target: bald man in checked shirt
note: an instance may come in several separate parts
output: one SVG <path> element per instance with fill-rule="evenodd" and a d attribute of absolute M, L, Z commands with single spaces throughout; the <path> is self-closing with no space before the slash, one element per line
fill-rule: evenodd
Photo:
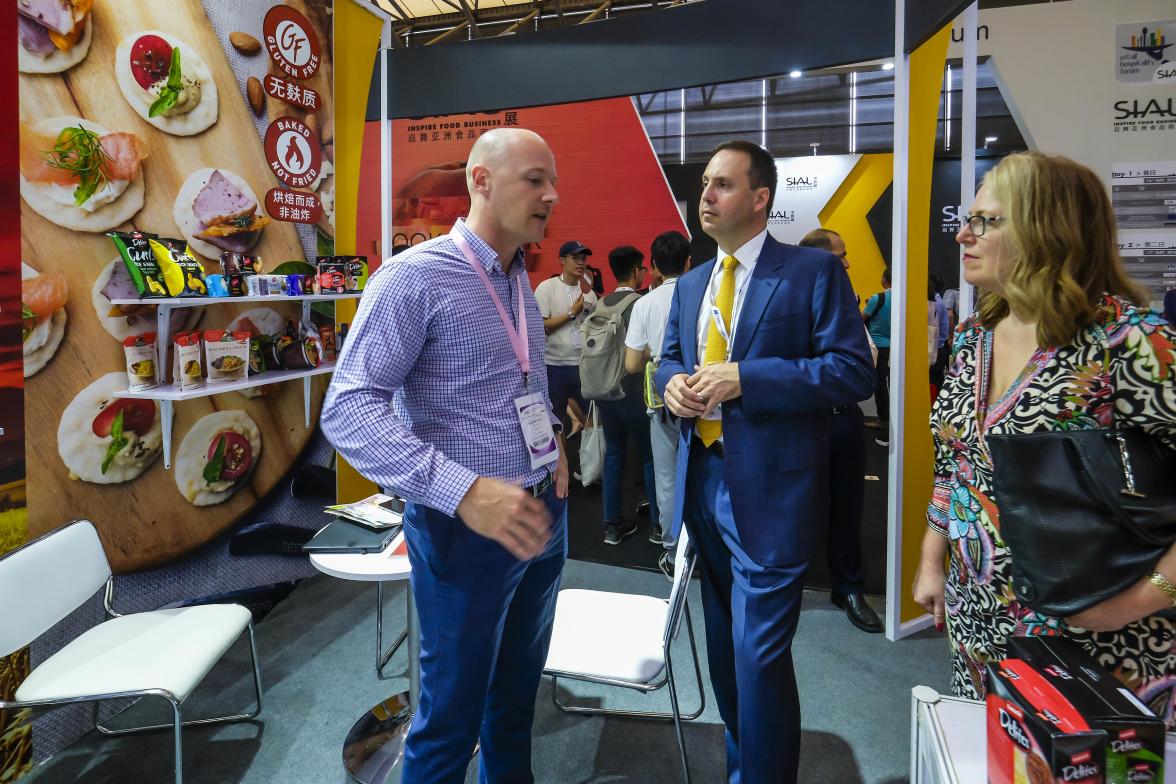
<path fill-rule="evenodd" d="M 420 622 L 420 701 L 406 741 L 403 784 L 464 783 L 469 758 L 480 741 L 480 782 L 531 782 L 531 731 L 536 693 L 547 653 L 560 577 L 566 558 L 567 463 L 560 438 L 558 461 L 536 467 L 515 405 L 518 399 L 537 392 L 544 404 L 540 418 L 560 427 L 548 404 L 542 319 L 525 268 L 521 246 L 541 239 L 557 199 L 555 161 L 544 139 L 525 129 L 498 129 L 482 135 L 471 150 L 466 172 L 472 210 L 450 235 L 431 239 L 385 262 L 370 278 L 324 403 L 321 425 L 334 447 L 369 480 L 406 498 L 405 531 Z M 492 306 L 491 290 L 503 307 Z"/>

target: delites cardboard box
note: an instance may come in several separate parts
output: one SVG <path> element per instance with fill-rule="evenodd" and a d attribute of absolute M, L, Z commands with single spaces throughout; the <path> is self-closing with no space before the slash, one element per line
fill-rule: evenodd
<path fill-rule="evenodd" d="M 988 664 L 987 727 L 987 774 L 989 784 L 1104 784 L 1107 735 L 1104 731 L 1092 729 L 1073 705 L 1025 661 L 1007 659 L 997 664 Z"/>
<path fill-rule="evenodd" d="M 1108 735 L 1106 780 L 1108 784 L 1161 784 L 1164 780 L 1165 728 L 1163 720 L 1157 717 L 1109 672 L 1075 643 L 1056 637 L 1013 638 L 1009 644 L 1009 655 L 1031 665 L 1078 710 L 1092 728 L 1105 731 Z"/>

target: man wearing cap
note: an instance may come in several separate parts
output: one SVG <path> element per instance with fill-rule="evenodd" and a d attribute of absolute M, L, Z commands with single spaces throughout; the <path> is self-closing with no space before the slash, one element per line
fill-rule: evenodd
<path fill-rule="evenodd" d="M 540 309 L 547 338 L 545 358 L 549 392 L 553 411 L 568 428 L 567 409 L 569 400 L 575 400 L 582 411 L 587 407 L 581 393 L 579 370 L 582 342 L 579 326 L 596 305 L 597 297 L 585 275 L 586 258 L 593 252 L 577 240 L 569 240 L 560 247 L 561 274 L 541 282 L 534 294 Z"/>

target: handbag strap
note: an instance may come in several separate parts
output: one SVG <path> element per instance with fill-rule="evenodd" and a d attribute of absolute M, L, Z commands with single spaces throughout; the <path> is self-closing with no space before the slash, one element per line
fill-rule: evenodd
<path fill-rule="evenodd" d="M 1112 385 L 1111 402 L 1111 414 L 1108 429 L 1109 436 L 1115 443 L 1117 449 L 1123 480 L 1123 486 L 1120 490 L 1121 495 L 1138 498 L 1144 498 L 1144 494 L 1137 491 L 1135 481 L 1135 476 L 1126 437 L 1116 421 L 1117 406 L 1115 402 L 1117 391 Z M 1114 376 L 1111 370 L 1112 360 L 1109 337 L 1101 324 L 1095 323 L 1092 328 L 1102 347 L 1104 363 L 1109 377 L 1113 380 Z"/>

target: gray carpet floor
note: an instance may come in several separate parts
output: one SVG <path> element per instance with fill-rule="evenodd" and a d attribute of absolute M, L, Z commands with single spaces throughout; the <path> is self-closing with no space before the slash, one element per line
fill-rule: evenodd
<path fill-rule="evenodd" d="M 191 784 L 341 784 L 349 780 L 340 763 L 342 742 L 354 720 L 373 705 L 406 688 L 407 645 L 392 658 L 383 680 L 375 675 L 375 586 L 317 575 L 305 581 L 256 627 L 266 706 L 259 719 L 250 723 L 184 730 L 185 781 Z M 925 634 L 897 643 L 857 631 L 821 592 L 807 592 L 794 650 L 803 711 L 801 782 L 842 784 L 907 782 L 909 768 L 910 688 L 921 683 L 946 691 L 949 678 L 948 653 L 942 636 Z M 538 695 L 533 758 L 536 781 L 566 783 L 640 782 L 646 784 L 682 781 L 672 724 L 611 717 L 581 717 L 562 714 L 552 705 L 550 680 L 545 680 Z M 46 784 L 81 781 L 90 784 L 170 782 L 173 756 L 169 732 L 108 739 L 92 732 L 36 768 L 25 781 Z M 243 710 L 252 698 L 247 644 L 240 640 L 188 701 L 186 717 Z M 687 725 L 685 733 L 693 780 L 707 784 L 725 781 L 723 729 L 707 682 L 703 716 Z M 669 583 L 659 574 L 571 560 L 565 572 L 564 586 L 668 596 Z M 615 707 L 663 710 L 670 704 L 664 689 L 651 695 L 560 681 L 562 697 Z M 684 627 L 674 652 L 684 709 L 692 709 L 697 698 Z M 386 626 L 393 636 L 404 625 L 404 585 L 391 583 L 386 591 Z M 691 588 L 691 607 L 706 675 L 698 581 Z M 141 702 L 126 714 L 129 720 L 166 718 Z M 476 763 L 471 764 L 467 782 L 476 782 Z"/>

